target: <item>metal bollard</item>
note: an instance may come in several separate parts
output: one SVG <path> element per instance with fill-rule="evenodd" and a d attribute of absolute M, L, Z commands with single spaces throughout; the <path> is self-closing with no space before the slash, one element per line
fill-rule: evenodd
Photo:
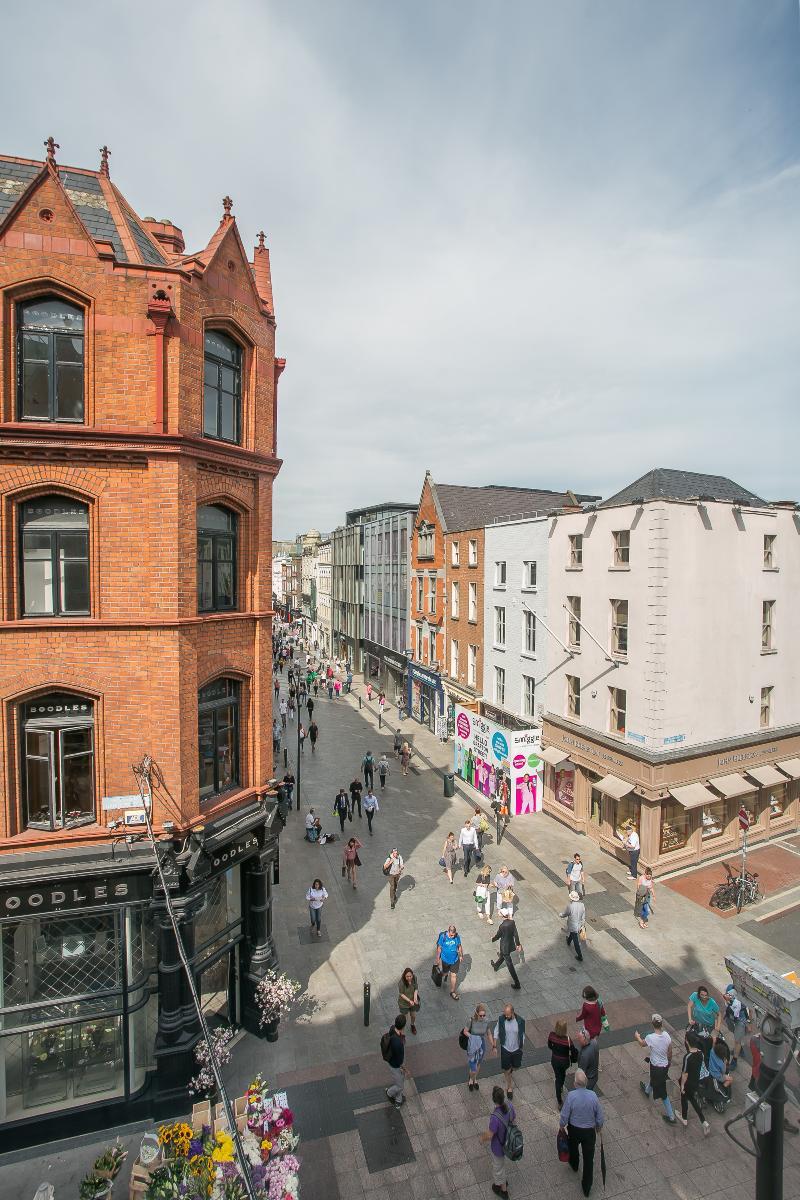
<path fill-rule="evenodd" d="M 363 989 L 364 1026 L 369 1026 L 370 1014 L 370 999 L 371 987 L 369 982 L 365 982 Z"/>
<path fill-rule="evenodd" d="M 358 700 L 359 706 L 359 710 L 361 710 L 362 706 L 362 698 L 360 694 L 359 693 Z"/>
<path fill-rule="evenodd" d="M 283 749 L 283 762 L 284 768 L 288 768 L 288 751 L 285 746 Z"/>

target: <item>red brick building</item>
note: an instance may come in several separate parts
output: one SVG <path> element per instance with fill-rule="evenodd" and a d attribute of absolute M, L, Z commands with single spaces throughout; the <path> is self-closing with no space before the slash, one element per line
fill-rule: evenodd
<path fill-rule="evenodd" d="M 13 1123 L 15 1140 L 45 1135 L 48 1116 L 74 1109 L 75 1124 L 93 1122 L 100 1104 L 109 1123 L 184 1086 L 198 1029 L 154 878 L 147 844 L 119 842 L 122 831 L 138 832 L 131 765 L 148 752 L 161 770 L 152 809 L 201 999 L 210 1016 L 258 1028 L 252 990 L 274 957 L 270 917 L 274 805 L 264 797 L 271 768 L 271 493 L 276 471 L 277 384 L 284 362 L 277 357 L 269 255 L 262 234 L 249 262 L 227 196 L 219 225 L 205 249 L 187 255 L 179 227 L 137 216 L 111 180 L 105 149 L 99 170 L 62 167 L 51 139 L 46 162 L 0 157 L 0 788 L 0 1122 Z"/>

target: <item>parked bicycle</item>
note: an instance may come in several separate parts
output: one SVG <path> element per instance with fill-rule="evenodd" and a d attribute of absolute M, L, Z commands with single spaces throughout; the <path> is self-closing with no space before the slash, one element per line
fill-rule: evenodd
<path fill-rule="evenodd" d="M 754 903 L 765 898 L 765 893 L 761 891 L 758 881 L 758 873 L 753 873 L 745 869 L 735 876 L 729 865 L 723 863 L 727 877 L 724 882 L 719 884 L 712 895 L 709 902 L 710 906 L 724 911 L 735 907 L 738 914 L 745 905 Z"/>

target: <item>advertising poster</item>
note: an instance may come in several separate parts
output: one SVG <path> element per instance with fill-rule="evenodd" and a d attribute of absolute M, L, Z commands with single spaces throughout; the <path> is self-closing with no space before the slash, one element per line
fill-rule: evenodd
<path fill-rule="evenodd" d="M 557 770 L 555 773 L 555 801 L 572 811 L 574 811 L 574 786 L 575 776 L 574 769 L 569 769 Z"/>
<path fill-rule="evenodd" d="M 512 815 L 519 816 L 540 811 L 542 807 L 542 761 L 538 753 L 541 741 L 541 730 L 507 731 L 487 718 L 456 705 L 454 740 L 454 771 L 463 780 L 480 792 L 488 800 L 497 799 L 508 802 Z"/>

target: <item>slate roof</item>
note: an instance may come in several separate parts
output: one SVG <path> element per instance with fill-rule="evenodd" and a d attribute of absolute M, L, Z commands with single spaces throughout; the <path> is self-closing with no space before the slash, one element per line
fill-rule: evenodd
<path fill-rule="evenodd" d="M 666 468 L 655 468 L 596 506 L 602 508 L 644 501 L 662 499 L 684 501 L 698 498 L 753 507 L 769 507 L 766 501 L 726 477 Z"/>
<path fill-rule="evenodd" d="M 103 193 L 99 179 L 94 175 L 59 168 L 58 174 L 68 196 L 91 238 L 95 241 L 109 242 L 113 247 L 115 256 L 118 261 L 129 261 L 116 224 Z"/>
<path fill-rule="evenodd" d="M 565 493 L 543 490 L 496 486 L 475 487 L 434 483 L 433 486 L 447 532 L 453 532 L 481 528 L 495 520 L 539 512 L 546 513 L 574 501 Z"/>
<path fill-rule="evenodd" d="M 165 264 L 167 260 L 163 254 L 153 243 L 136 217 L 126 205 L 123 211 L 130 230 L 131 235 L 138 249 L 143 262 L 147 264 L 156 266 Z"/>
<path fill-rule="evenodd" d="M 0 159 L 0 221 L 3 220 L 28 185 L 39 172 L 41 164 L 29 163 L 19 163 Z"/>

